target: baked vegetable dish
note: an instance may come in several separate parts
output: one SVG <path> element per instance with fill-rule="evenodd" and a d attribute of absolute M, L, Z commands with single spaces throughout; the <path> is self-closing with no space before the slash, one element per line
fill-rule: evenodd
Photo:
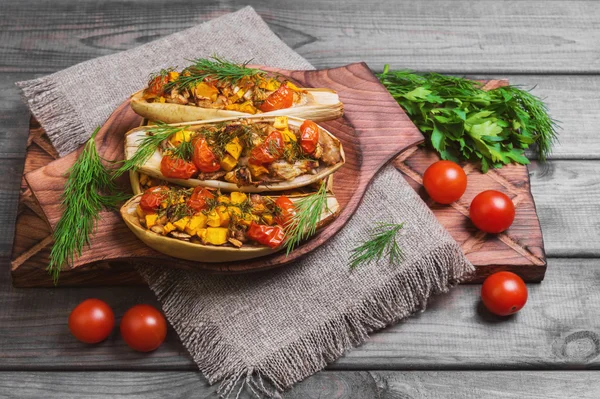
<path fill-rule="evenodd" d="M 327 89 L 303 88 L 276 74 L 249 67 L 245 64 L 236 64 L 217 58 L 211 59 L 195 59 L 193 64 L 178 72 L 173 69 L 164 69 L 151 76 L 146 88 L 134 94 L 131 99 L 131 107 L 138 114 L 150 120 L 168 123 L 175 123 L 255 114 L 296 116 L 320 121 L 338 118 L 343 114 L 343 106 L 334 90 Z"/>
<path fill-rule="evenodd" d="M 220 191 L 203 187 L 187 188 L 163 186 L 156 186 L 147 189 L 143 194 L 136 195 L 121 208 L 122 217 L 133 232 L 150 247 L 171 256 L 195 261 L 214 262 L 248 259 L 269 254 L 281 248 L 286 239 L 286 226 L 293 221 L 296 210 L 296 203 L 307 195 L 269 196 L 239 192 L 221 193 Z M 327 195 L 321 214 L 317 222 L 317 229 L 333 219 L 339 210 L 339 206 L 333 195 Z"/>
<path fill-rule="evenodd" d="M 345 159 L 341 142 L 330 133 L 312 121 L 283 116 L 253 116 L 245 118 L 231 118 L 214 121 L 201 121 L 188 124 L 143 126 L 128 132 L 125 141 L 126 163 L 134 164 L 137 171 L 153 177 L 189 187 L 202 186 L 231 191 L 258 192 L 287 190 L 305 186 L 323 179 L 341 167 Z"/>

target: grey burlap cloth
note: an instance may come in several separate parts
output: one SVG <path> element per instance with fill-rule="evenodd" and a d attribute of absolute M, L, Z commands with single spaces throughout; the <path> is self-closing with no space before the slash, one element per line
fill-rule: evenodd
<path fill-rule="evenodd" d="M 211 383 L 221 381 L 220 394 L 234 396 L 243 388 L 260 396 L 278 396 L 282 390 L 320 370 L 350 349 L 363 343 L 370 333 L 395 323 L 424 307 L 432 295 L 445 292 L 472 271 L 473 267 L 466 259 L 457 244 L 438 222 L 428 208 L 393 167 L 389 166 L 378 174 L 355 215 L 344 229 L 325 245 L 298 262 L 273 271 L 237 276 L 214 276 L 200 272 L 141 266 L 139 270 L 159 299 L 166 315 L 201 371 Z M 187 65 L 186 59 L 217 54 L 225 58 L 290 69 L 312 69 L 311 65 L 277 38 L 251 7 L 239 11 L 130 50 L 85 62 L 46 77 L 19 83 L 32 111 L 62 156 L 71 151 L 87 139 L 96 126 L 101 125 L 114 109 L 131 94 L 144 86 L 150 73 L 162 67 Z M 398 240 L 404 254 L 400 265 L 366 264 L 351 272 L 348 266 L 349 251 L 366 238 L 375 221 L 382 222 L 406 223 Z"/>

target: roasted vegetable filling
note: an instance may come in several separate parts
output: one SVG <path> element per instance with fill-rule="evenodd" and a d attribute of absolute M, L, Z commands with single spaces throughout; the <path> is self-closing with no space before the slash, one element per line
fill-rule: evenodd
<path fill-rule="evenodd" d="M 236 192 L 226 194 L 200 187 L 187 189 L 162 186 L 148 188 L 142 196 L 136 210 L 139 223 L 147 229 L 157 234 L 204 245 L 240 247 L 251 245 L 263 245 L 272 248 L 278 248 L 284 241 L 284 226 L 289 223 L 296 211 L 294 204 L 287 196 L 272 197 Z"/>
<path fill-rule="evenodd" d="M 291 180 L 303 174 L 316 174 L 319 166 L 330 166 L 342 162 L 340 144 L 324 132 L 320 132 L 319 128 L 314 122 L 307 120 L 298 128 L 290 125 L 286 116 L 276 117 L 274 123 L 243 120 L 235 122 L 207 125 L 195 131 L 182 128 L 176 130 L 167 140 L 163 141 L 159 149 L 162 153 L 160 168 L 162 175 L 168 178 L 184 179 L 195 178 L 202 180 L 222 180 L 237 184 L 238 186 L 266 184 Z"/>
<path fill-rule="evenodd" d="M 297 105 L 304 105 L 309 101 L 310 95 L 306 90 L 299 88 L 289 81 L 281 81 L 263 71 L 246 67 L 215 58 L 214 60 L 201 59 L 195 60 L 194 64 L 178 72 L 171 69 L 162 70 L 151 77 L 147 87 L 143 93 L 143 98 L 149 102 L 170 103 L 208 108 L 237 111 L 252 114 L 288 108 Z"/>

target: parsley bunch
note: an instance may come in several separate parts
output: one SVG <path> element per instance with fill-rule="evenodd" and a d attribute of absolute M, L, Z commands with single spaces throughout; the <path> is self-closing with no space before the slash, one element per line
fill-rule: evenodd
<path fill-rule="evenodd" d="M 536 149 L 541 160 L 545 160 L 551 151 L 552 145 L 556 138 L 556 122 L 548 115 L 546 106 L 540 99 L 528 92 L 513 86 L 501 87 L 487 91 L 483 90 L 480 83 L 463 78 L 442 75 L 434 73 L 418 74 L 407 71 L 390 71 L 387 64 L 382 74 L 377 74 L 381 82 L 426 137 L 428 143 L 438 152 L 442 159 L 455 161 L 465 160 L 475 162 L 480 162 L 482 171 L 486 172 L 490 167 L 498 168 L 513 161 L 522 164 L 529 164 L 524 151 L 531 147 Z"/>

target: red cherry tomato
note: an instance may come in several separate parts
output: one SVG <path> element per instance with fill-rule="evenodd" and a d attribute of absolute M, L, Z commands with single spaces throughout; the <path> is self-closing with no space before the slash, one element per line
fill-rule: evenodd
<path fill-rule="evenodd" d="M 267 112 L 287 108 L 291 107 L 293 104 L 293 91 L 288 88 L 286 84 L 282 84 L 276 91 L 269 95 L 265 101 L 261 104 L 259 108 L 262 112 Z"/>
<path fill-rule="evenodd" d="M 152 306 L 143 304 L 141 305 L 136 305 L 129 309 L 124 315 L 121 321 L 120 328 L 121 335 L 125 342 L 133 349 L 142 352 L 148 352 L 157 349 L 162 343 L 166 337 L 167 329 L 166 321 L 161 312 Z"/>
<path fill-rule="evenodd" d="M 427 192 L 432 199 L 438 203 L 443 204 L 449 204 L 458 200 L 465 192 L 467 185 L 467 177 L 463 169 L 455 163 L 450 161 L 442 160 L 434 163 L 428 167 L 423 176 L 423 184 Z"/>
<path fill-rule="evenodd" d="M 158 186 L 149 188 L 145 191 L 140 200 L 140 206 L 144 211 L 149 212 L 153 212 L 157 210 L 162 202 L 166 199 L 169 188 L 165 186 Z"/>
<path fill-rule="evenodd" d="M 166 178 L 189 179 L 199 171 L 194 164 L 195 163 L 185 161 L 181 158 L 176 158 L 169 155 L 164 155 L 161 161 L 161 172 Z"/>
<path fill-rule="evenodd" d="M 213 152 L 210 148 L 206 140 L 202 137 L 197 137 L 194 141 L 194 149 L 192 158 L 194 163 L 199 170 L 204 173 L 210 173 L 218 171 L 220 168 L 220 164 L 217 158 Z"/>
<path fill-rule="evenodd" d="M 527 287 L 522 279 L 514 273 L 505 271 L 495 273 L 486 278 L 482 286 L 481 293 L 481 297 L 484 304 L 489 311 L 497 315 L 506 316 L 517 312 L 522 309 L 526 302 L 528 297 Z"/>
<path fill-rule="evenodd" d="M 282 134 L 278 131 L 274 131 L 269 134 L 263 143 L 252 149 L 249 162 L 256 165 L 269 164 L 282 157 L 284 152 L 284 143 Z"/>
<path fill-rule="evenodd" d="M 471 203 L 470 210 L 470 216 L 471 220 L 476 227 L 485 232 L 492 233 L 499 233 L 509 228 L 513 222 L 515 217 L 515 208 L 513 203 L 509 197 L 503 193 L 493 190 L 488 190 L 482 192 L 475 197 Z"/>
<path fill-rule="evenodd" d="M 187 202 L 188 207 L 189 207 L 197 212 L 201 211 L 208 208 L 207 200 L 215 198 L 214 194 L 209 190 L 203 187 L 197 186 L 193 191 L 190 197 Z"/>
<path fill-rule="evenodd" d="M 282 195 L 275 200 L 275 205 L 279 208 L 280 212 L 275 218 L 276 223 L 282 226 L 286 226 L 292 218 L 296 213 L 296 209 L 293 201 L 292 201 L 287 197 Z"/>
<path fill-rule="evenodd" d="M 300 128 L 301 136 L 300 145 L 304 152 L 308 154 L 314 154 L 318 141 L 319 137 L 319 129 L 316 123 L 309 120 L 305 120 Z"/>
<path fill-rule="evenodd" d="M 145 94 L 157 97 L 162 95 L 164 91 L 164 86 L 169 82 L 169 78 L 166 74 L 165 76 L 157 76 L 149 82 L 148 88 L 145 90 Z"/>
<path fill-rule="evenodd" d="M 114 326 L 115 319 L 113 311 L 108 304 L 101 300 L 92 298 L 83 301 L 73 309 L 69 317 L 68 322 L 69 329 L 74 337 L 82 342 L 91 344 L 100 342 L 106 339 L 110 334 Z"/>
<path fill-rule="evenodd" d="M 247 232 L 247 236 L 252 240 L 264 245 L 268 246 L 271 248 L 275 248 L 282 244 L 284 240 L 284 230 L 279 226 L 274 226 L 262 225 L 252 222 Z"/>

